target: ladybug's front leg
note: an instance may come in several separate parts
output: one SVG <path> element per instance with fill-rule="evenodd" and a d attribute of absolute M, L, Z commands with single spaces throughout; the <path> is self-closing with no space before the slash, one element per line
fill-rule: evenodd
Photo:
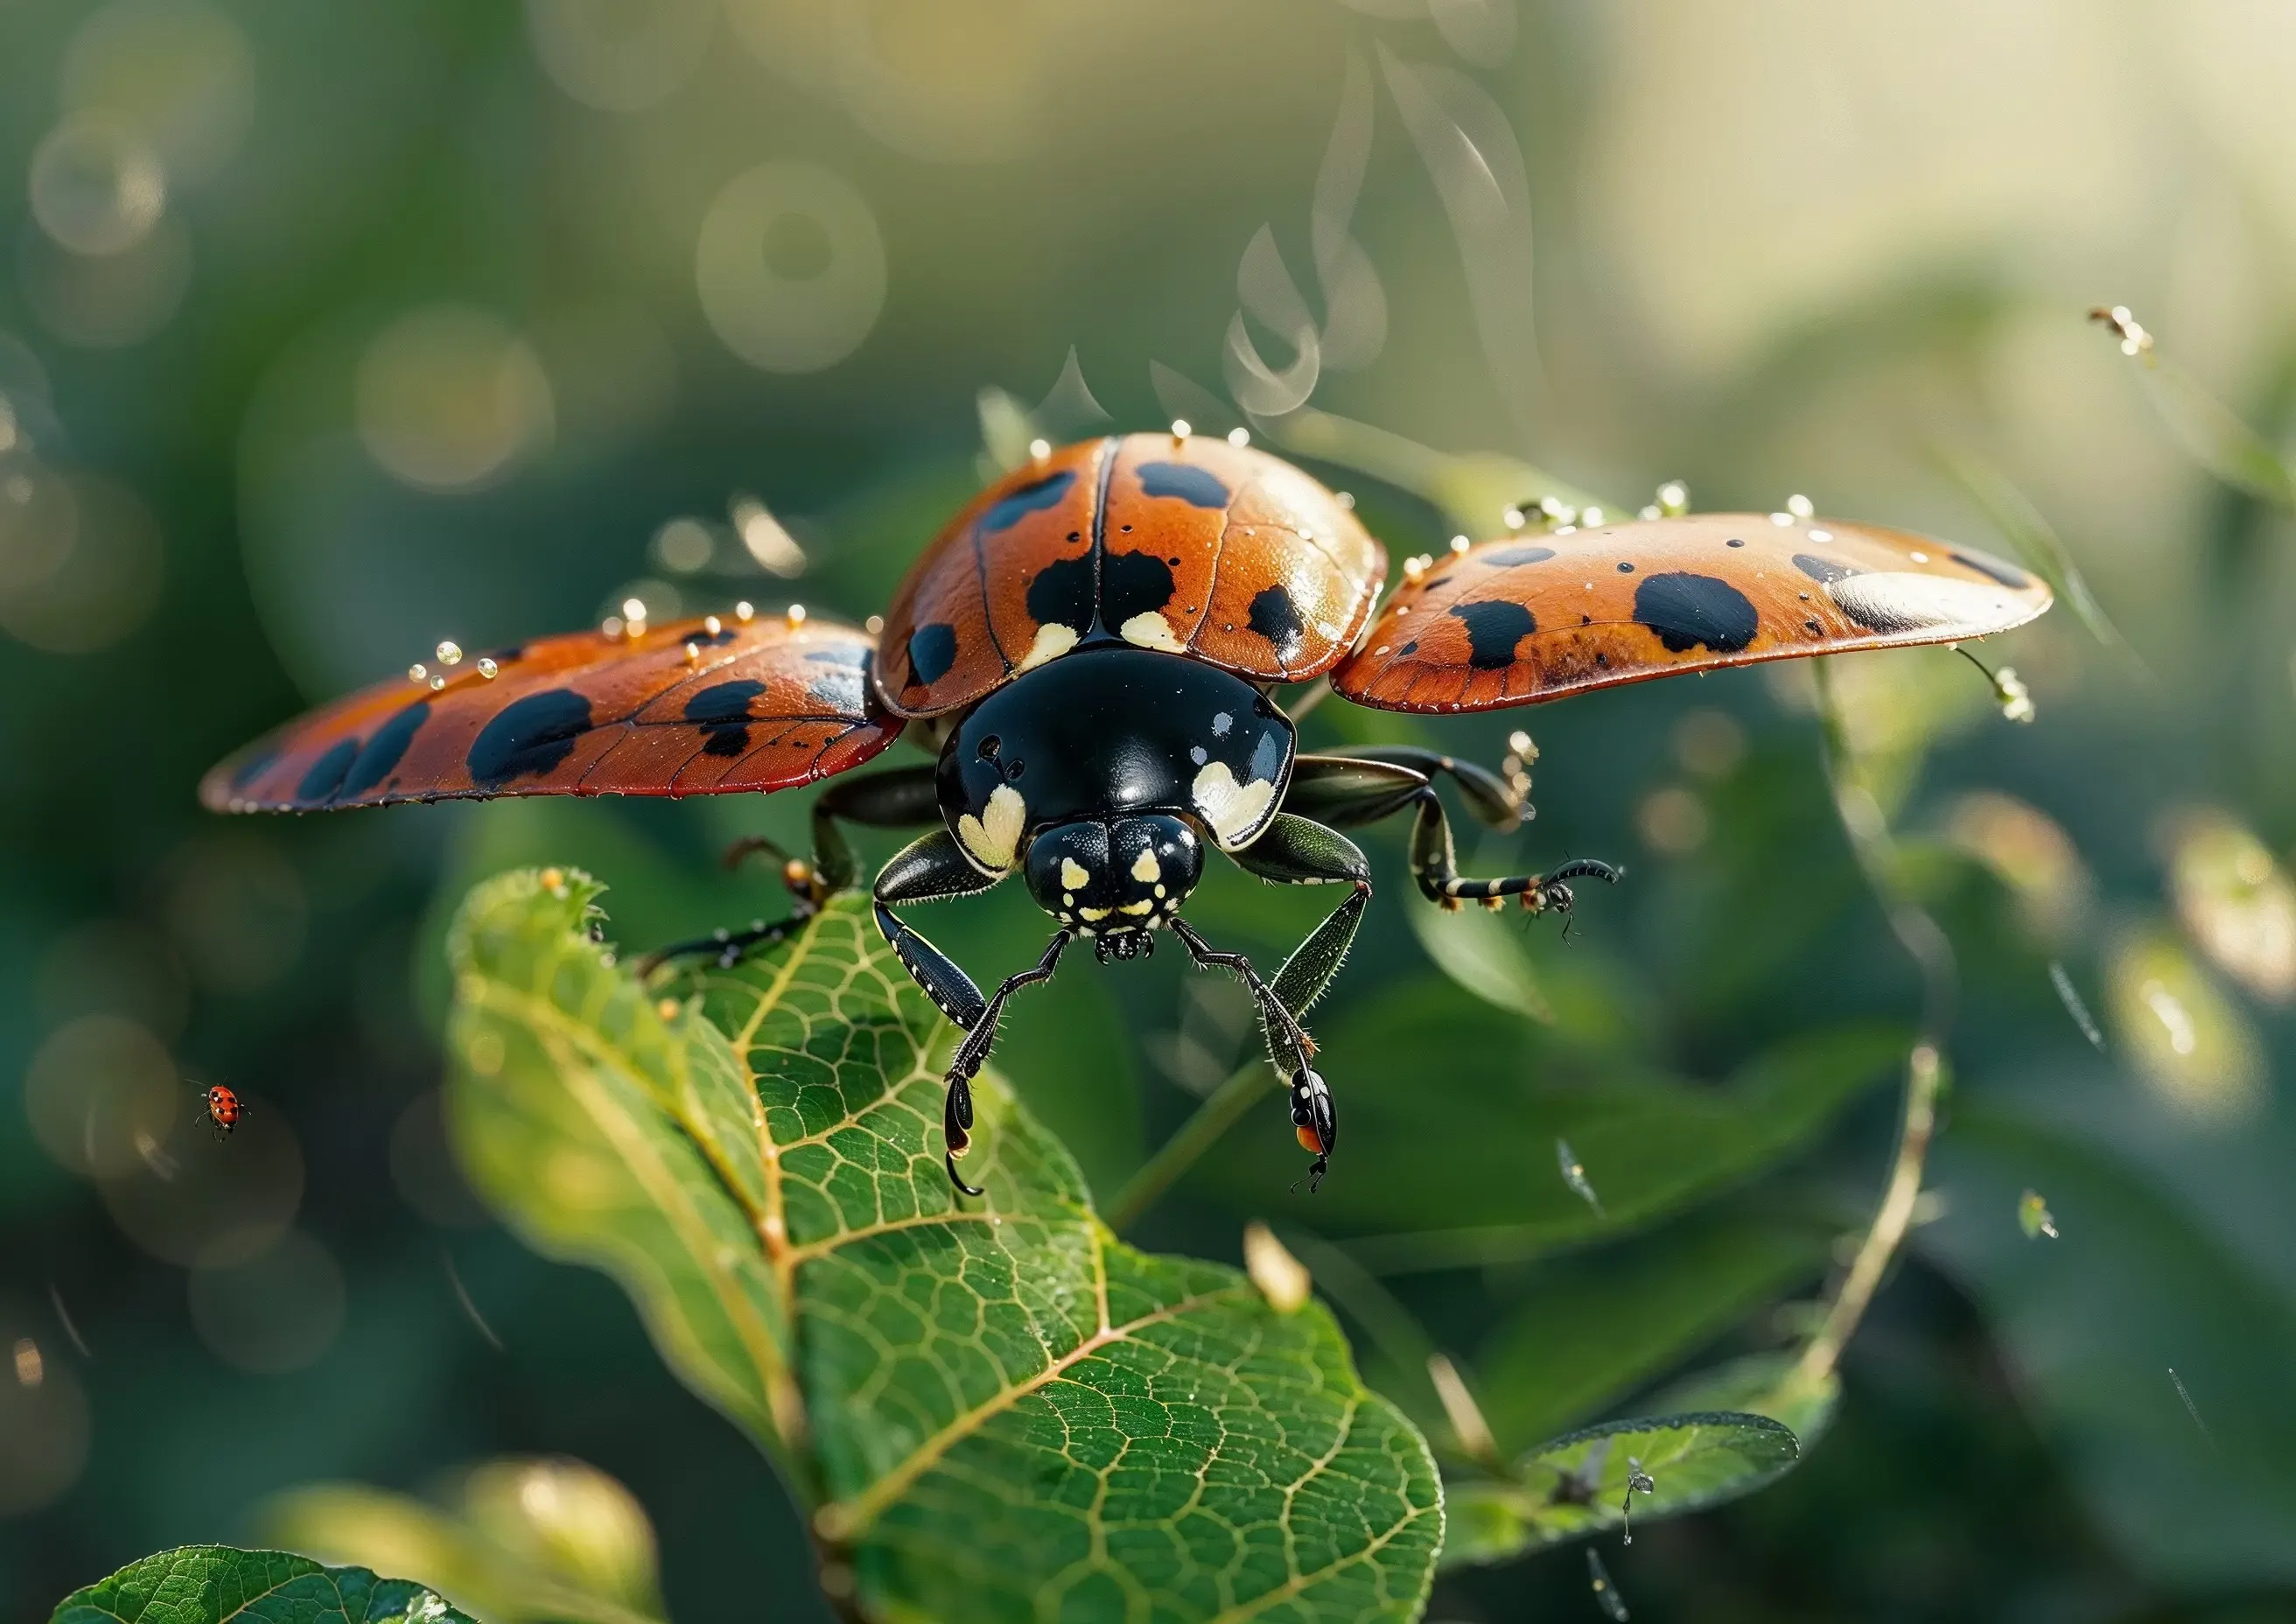
<path fill-rule="evenodd" d="M 995 1004 L 984 998 L 971 977 L 934 944 L 896 915 L 892 908 L 906 904 L 975 894 L 993 887 L 1002 876 L 982 874 L 965 856 L 946 828 L 922 837 L 891 858 L 880 872 L 873 890 L 875 922 L 904 968 L 943 1014 L 967 1034 L 948 1072 L 944 1116 L 946 1170 L 955 1189 L 976 1197 L 984 1192 L 965 1183 L 956 1172 L 955 1161 L 968 1150 L 972 1113 L 969 1080 L 983 1060 L 1003 1002 L 1017 986 L 1048 977 L 1068 935 L 1062 931 L 1039 967 L 1042 975 L 1016 977 L 999 988 Z M 967 1065 L 976 1033 L 986 1033 Z"/>

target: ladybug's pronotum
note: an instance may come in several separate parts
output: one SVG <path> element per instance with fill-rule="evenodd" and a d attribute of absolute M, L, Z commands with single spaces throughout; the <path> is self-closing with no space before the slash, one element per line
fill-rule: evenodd
<path fill-rule="evenodd" d="M 1987 554 L 1903 533 L 1779 513 L 1660 518 L 1498 539 L 1416 564 L 1382 609 L 1385 553 L 1339 498 L 1283 460 L 1227 442 L 1177 433 L 1103 439 L 1051 451 L 981 493 L 917 560 L 874 635 L 804 615 L 734 612 L 655 627 L 636 618 L 451 661 L 325 706 L 216 767 L 201 788 L 220 810 L 294 810 L 496 795 L 772 791 L 852 772 L 905 734 L 937 759 L 842 777 L 815 802 L 811 859 L 787 861 L 793 918 L 664 951 L 725 960 L 776 941 L 861 875 L 839 824 L 926 830 L 877 873 L 874 918 L 909 973 L 964 1035 L 947 1074 L 945 1128 L 951 1181 L 972 1126 L 971 1089 L 1013 993 L 1050 977 L 1064 948 L 1086 937 L 1101 959 L 1139 957 L 1168 929 L 1199 965 L 1232 970 L 1250 987 L 1316 1179 L 1336 1143 L 1334 1108 L 1300 1020 L 1341 966 L 1370 897 L 1367 863 L 1342 830 L 1408 813 L 1413 876 L 1434 903 L 1569 908 L 1571 879 L 1617 875 L 1587 860 L 1542 876 L 1462 877 L 1435 778 L 1449 778 L 1476 817 L 1502 828 L 1523 819 L 1525 780 L 1413 748 L 1302 755 L 1274 688 L 1320 679 L 1360 705 L 1429 713 L 1492 709 L 1687 671 L 1863 648 L 1962 641 L 2021 625 L 2049 607 L 2046 586 Z M 1215 950 L 1182 915 L 1210 848 L 1271 883 L 1339 883 L 1349 892 L 1269 980 L 1241 954 Z M 970 976 L 898 915 L 907 904 L 980 892 L 1017 873 L 1057 926 L 1041 960 L 983 995 Z"/>

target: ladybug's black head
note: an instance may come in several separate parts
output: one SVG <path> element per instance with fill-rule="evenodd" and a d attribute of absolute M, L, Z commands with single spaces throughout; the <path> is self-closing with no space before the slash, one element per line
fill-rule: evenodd
<path fill-rule="evenodd" d="M 1036 901 L 1064 926 L 1106 942 L 1108 954 L 1128 959 L 1149 947 L 1148 931 L 1173 918 L 1201 877 L 1204 855 L 1197 836 L 1184 818 L 1169 814 L 1145 814 L 1106 819 L 1081 819 L 1046 829 L 1031 841 L 1025 863 L 1026 882 Z"/>

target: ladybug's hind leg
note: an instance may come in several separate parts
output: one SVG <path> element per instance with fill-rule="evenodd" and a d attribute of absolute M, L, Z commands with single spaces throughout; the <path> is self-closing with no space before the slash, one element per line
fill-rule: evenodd
<path fill-rule="evenodd" d="M 756 922 L 745 931 L 725 931 L 659 948 L 638 963 L 639 975 L 649 976 L 663 964 L 683 959 L 713 960 L 720 968 L 730 968 L 752 950 L 777 946 L 810 919 L 832 896 L 854 885 L 857 877 L 857 863 L 838 824 L 841 822 L 869 827 L 913 828 L 936 822 L 939 816 L 931 767 L 911 767 L 864 773 L 836 781 L 816 800 L 812 812 L 814 852 L 810 860 L 796 857 L 767 837 L 755 834 L 733 842 L 725 854 L 726 867 L 734 869 L 752 853 L 765 851 L 783 859 L 782 876 L 794 899 L 792 915 L 775 923 Z"/>

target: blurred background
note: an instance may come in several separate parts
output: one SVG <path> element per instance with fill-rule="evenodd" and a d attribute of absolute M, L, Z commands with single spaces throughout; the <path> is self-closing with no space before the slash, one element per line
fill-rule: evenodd
<path fill-rule="evenodd" d="M 306 704 L 434 655 L 591 622 L 635 596 L 657 618 L 747 598 L 861 620 L 958 502 L 1029 440 L 1190 420 L 1300 451 L 1404 557 L 1552 492 L 1636 507 L 1677 479 L 1700 508 L 1816 508 L 2024 554 L 2061 585 L 2058 611 L 1983 652 L 2021 672 L 2039 718 L 2013 726 L 1978 674 L 1942 650 L 1835 661 L 1844 806 L 1893 832 L 1889 876 L 1944 926 L 1959 963 L 1951 1096 L 1911 1247 L 1847 1355 L 1838 1418 L 1776 1487 L 1604 1554 L 1640 1619 L 2219 1620 L 2296 1617 L 2296 1024 L 2291 434 L 2296 414 L 2296 12 L 2267 0 L 1517 4 L 1509 0 L 570 0 L 281 8 L 217 0 L 0 0 L 0 1616 L 39 1618 L 62 1594 L 158 1546 L 414 1521 L 414 1501 L 279 1496 L 331 1481 L 484 1509 L 593 1495 L 631 1606 L 686 1619 L 820 1619 L 803 1537 L 762 1459 L 665 1373 L 618 1290 L 526 1252 L 460 1184 L 437 1113 L 441 922 L 471 879 L 520 861 L 580 862 L 602 875 L 619 939 L 644 946 L 775 910 L 773 876 L 716 870 L 726 840 L 801 830 L 803 801 L 530 802 L 226 823 L 193 804 L 207 764 Z M 1233 1259 L 1247 1218 L 1267 1218 L 1317 1272 L 1375 1382 L 1447 1439 L 1421 1361 L 1448 1350 L 1509 1448 L 1638 1405 L 1687 1369 L 1788 1346 L 1880 1189 L 1920 986 L 1837 817 L 1808 671 L 1739 671 L 1440 726 L 1322 706 L 1309 742 L 1429 739 L 1496 761 L 1516 726 L 1536 734 L 1538 821 L 1473 853 L 1487 871 L 1599 855 L 1630 867 L 1576 923 L 1432 919 L 1403 884 L 1398 829 L 1370 837 L 1383 894 L 1320 1030 L 1349 1143 L 1314 1202 L 1273 1099 L 1128 1227 L 1140 1244 Z M 999 1059 L 1109 1201 L 1252 1046 L 1242 1003 L 1170 956 L 1066 975 L 1013 1020 Z M 1597 1618 L 1578 1551 L 1444 1579 L 1432 1619 Z M 936 918 L 936 937 L 984 976 L 1034 956 L 1043 927 L 1017 890 Z M 1215 939 L 1279 956 L 1317 910 L 1228 876 L 1196 910 Z M 199 1126 L 194 1087 L 224 1082 L 250 1106 L 228 1144 Z M 611 1473 L 652 1522 L 596 1480 L 482 1462 L 562 1455 Z M 1566 1135 L 1598 1198 L 1599 1214 L 1556 1171 Z M 2157 349 L 2084 320 L 2123 303 Z"/>

